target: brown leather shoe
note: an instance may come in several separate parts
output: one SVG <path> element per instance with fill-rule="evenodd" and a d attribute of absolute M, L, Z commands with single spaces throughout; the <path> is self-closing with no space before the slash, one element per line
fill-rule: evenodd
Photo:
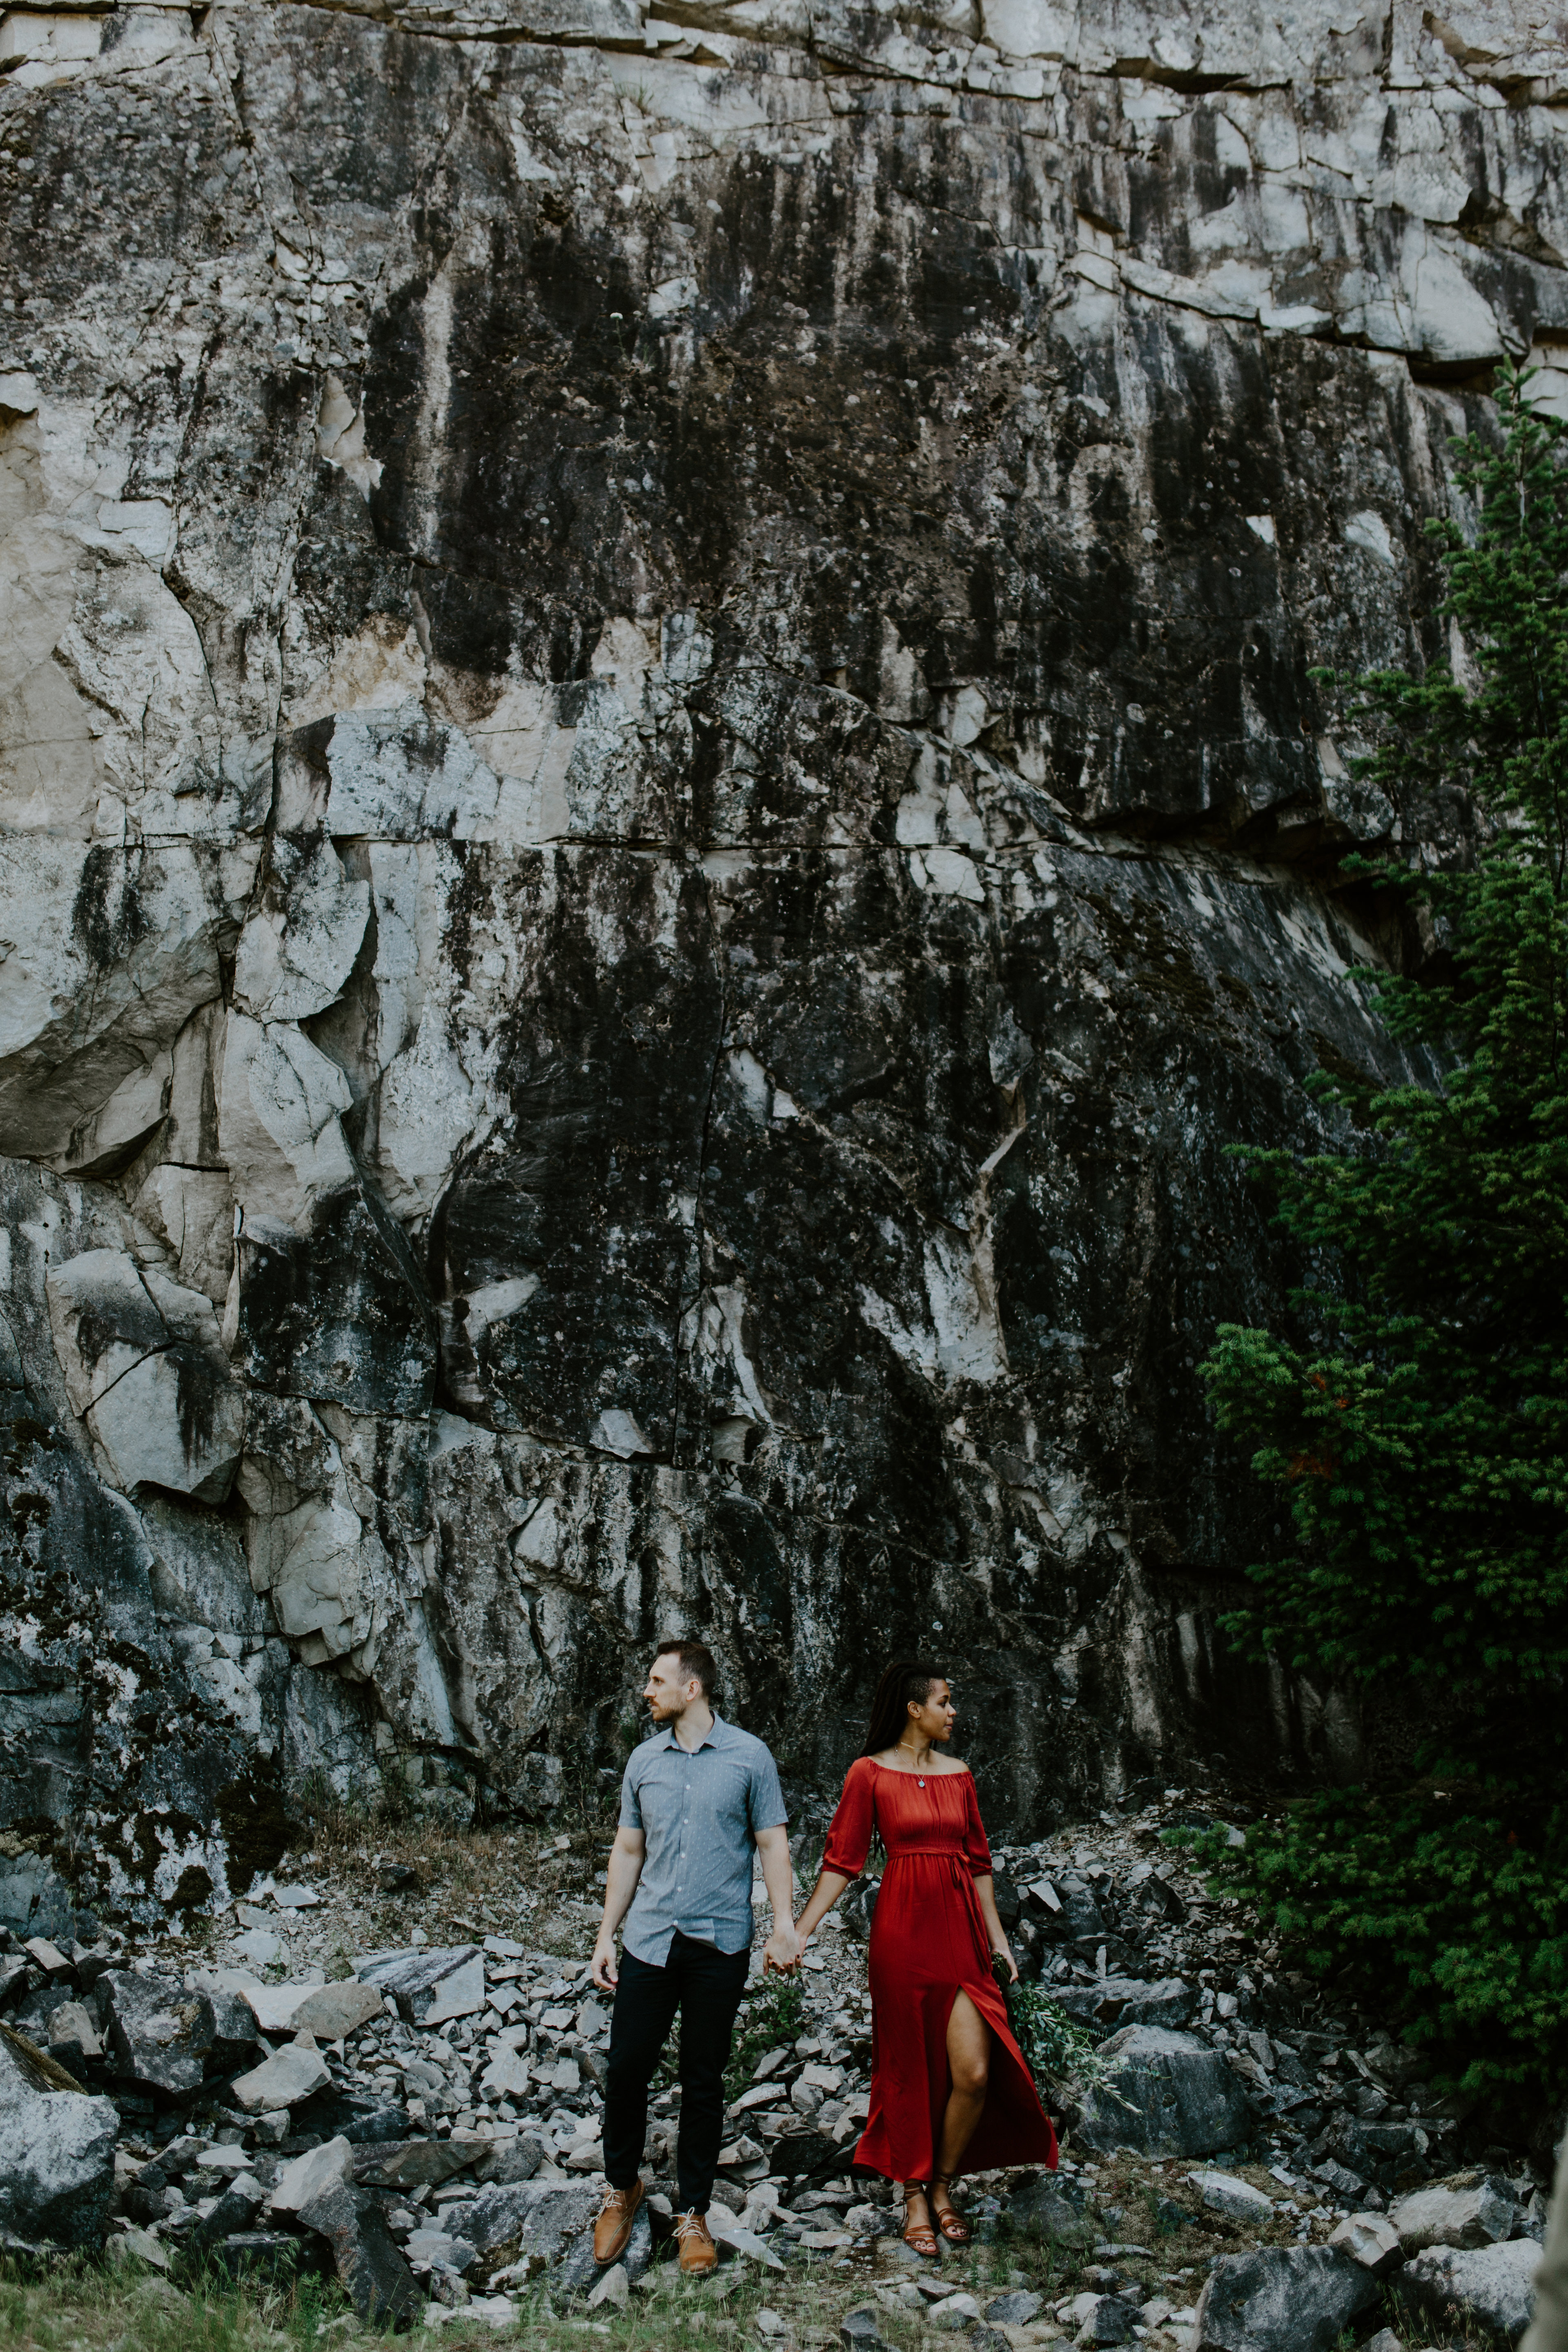
<path fill-rule="evenodd" d="M 679 2269 L 687 2275 L 706 2274 L 718 2265 L 718 2250 L 707 2224 L 705 2215 L 692 2210 L 677 2217 L 676 2232 L 679 2247 Z"/>
<path fill-rule="evenodd" d="M 607 2189 L 594 2225 L 594 2257 L 598 2265 L 607 2266 L 616 2262 L 626 2250 L 631 2235 L 634 2220 L 645 2193 L 645 2183 L 640 2179 L 626 2189 Z"/>

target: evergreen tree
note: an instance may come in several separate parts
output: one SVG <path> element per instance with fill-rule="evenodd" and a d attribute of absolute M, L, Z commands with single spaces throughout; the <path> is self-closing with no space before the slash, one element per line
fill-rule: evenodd
<path fill-rule="evenodd" d="M 1426 901 L 1441 946 L 1437 979 L 1377 976 L 1375 1003 L 1395 1037 L 1434 1050 L 1443 1077 L 1354 1102 L 1345 1085 L 1320 1076 L 1315 1090 L 1357 1111 L 1363 1139 L 1322 1158 L 1245 1153 L 1322 1280 L 1294 1296 L 1291 1334 L 1222 1326 L 1204 1370 L 1222 1429 L 1250 1447 L 1254 1473 L 1279 1491 L 1283 1549 L 1249 1570 L 1258 1596 L 1227 1625 L 1250 1654 L 1383 1690 L 1408 1685 L 1432 1733 L 1414 1787 L 1340 1790 L 1310 1801 L 1254 1841 L 1235 1867 L 1308 1964 L 1361 1974 L 1468 2083 L 1568 2083 L 1568 1813 L 1561 1795 L 1568 1723 L 1568 541 L 1564 428 L 1531 410 L 1527 376 L 1504 367 L 1498 385 L 1499 437 L 1455 445 L 1472 522 L 1431 524 L 1476 674 L 1467 686 L 1444 667 L 1363 676 L 1352 691 L 1351 718 L 1374 747 L 1361 767 L 1401 809 L 1460 785 L 1481 814 L 1484 844 L 1462 871 L 1363 868 Z"/>

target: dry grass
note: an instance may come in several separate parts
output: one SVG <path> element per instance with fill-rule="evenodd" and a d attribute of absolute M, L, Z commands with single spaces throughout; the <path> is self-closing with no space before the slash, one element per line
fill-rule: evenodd
<path fill-rule="evenodd" d="M 384 1791 L 363 1804 L 306 1790 L 297 1795 L 295 1809 L 304 1826 L 305 1841 L 277 1865 L 279 1879 L 295 1870 L 317 1873 L 353 1908 L 366 1936 L 389 1944 L 402 1941 L 416 1924 L 436 1941 L 489 1932 L 520 1936 L 536 1948 L 587 1953 L 602 1894 L 595 1876 L 603 1871 L 614 1832 L 612 1820 L 581 1813 L 563 1815 L 548 1828 L 455 1825 L 396 1800 Z M 379 1874 L 389 1865 L 412 1869 L 417 1885 L 398 1893 L 383 1892 Z"/>

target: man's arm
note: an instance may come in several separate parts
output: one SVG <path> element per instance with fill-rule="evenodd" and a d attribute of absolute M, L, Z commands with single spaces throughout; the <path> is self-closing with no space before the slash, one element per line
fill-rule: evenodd
<path fill-rule="evenodd" d="M 593 1980 L 599 1989 L 612 1991 L 619 1981 L 616 1963 L 615 1935 L 635 1895 L 645 1857 L 646 1841 L 643 1830 L 620 1827 L 616 1832 L 607 1866 L 605 1904 L 591 1965 Z"/>
<path fill-rule="evenodd" d="M 764 1965 L 786 1970 L 797 1962 L 803 1947 L 794 1925 L 794 1874 L 785 1823 L 755 1832 L 755 1840 L 773 1916 L 773 1931 L 764 1948 Z"/>

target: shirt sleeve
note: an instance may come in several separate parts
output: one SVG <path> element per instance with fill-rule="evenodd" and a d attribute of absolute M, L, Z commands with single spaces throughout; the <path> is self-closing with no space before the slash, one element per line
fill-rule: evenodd
<path fill-rule="evenodd" d="M 747 1804 L 750 1826 L 754 1836 L 757 1832 L 787 1823 L 788 1816 L 782 1791 L 775 1762 L 771 1752 L 764 1747 L 759 1760 L 754 1763 L 749 1776 Z"/>
<path fill-rule="evenodd" d="M 869 1760 L 861 1758 L 851 1767 L 829 1830 L 822 1864 L 823 1870 L 856 1879 L 865 1868 L 874 1826 L 873 1772 Z"/>
<path fill-rule="evenodd" d="M 623 1778 L 618 1826 L 623 1828 L 642 1830 L 644 1826 L 637 1790 L 634 1780 L 633 1764 L 629 1760 Z"/>
<path fill-rule="evenodd" d="M 967 1783 L 966 1801 L 965 1853 L 971 1874 L 976 1876 L 992 1874 L 993 1860 L 979 1811 L 976 1789 L 972 1776 L 966 1776 Z"/>

